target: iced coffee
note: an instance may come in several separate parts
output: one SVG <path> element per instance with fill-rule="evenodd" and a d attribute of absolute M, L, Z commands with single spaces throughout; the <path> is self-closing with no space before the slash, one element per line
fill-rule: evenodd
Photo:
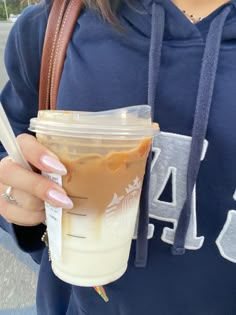
<path fill-rule="evenodd" d="M 40 142 L 58 155 L 61 161 L 67 167 L 67 175 L 62 177 L 62 184 L 68 195 L 73 200 L 74 208 L 70 210 L 64 209 L 61 214 L 61 226 L 60 255 L 52 255 L 52 267 L 55 274 L 61 279 L 72 284 L 84 286 L 91 286 L 107 284 L 119 278 L 126 271 L 129 253 L 137 215 L 140 196 L 147 157 L 151 145 L 153 132 L 149 124 L 149 134 L 139 137 L 125 136 L 113 137 L 102 135 L 98 137 L 92 137 L 82 134 L 78 137 L 49 134 L 37 131 L 37 137 Z M 50 232 L 49 234 L 49 246 L 50 244 Z"/>

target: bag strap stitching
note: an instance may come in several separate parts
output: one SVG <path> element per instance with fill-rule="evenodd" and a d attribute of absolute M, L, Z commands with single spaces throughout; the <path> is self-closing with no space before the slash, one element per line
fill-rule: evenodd
<path fill-rule="evenodd" d="M 46 94 L 47 100 L 46 98 L 46 103 L 47 109 L 50 105 L 50 91 L 52 74 L 53 64 L 53 58 L 56 45 L 56 43 L 60 29 L 61 22 L 63 15 L 65 9 L 63 5 L 60 10 L 59 18 L 58 18 L 56 27 L 56 31 L 54 35 L 52 49 L 50 56 L 49 66 L 48 73 L 48 77 Z"/>
<path fill-rule="evenodd" d="M 54 99 L 53 95 L 55 80 L 55 76 L 53 75 L 55 72 L 55 66 L 57 63 L 58 55 L 62 37 L 62 34 L 65 27 L 65 25 L 68 19 L 68 17 L 75 2 L 76 1 L 72 0 L 69 4 L 64 15 L 60 31 L 58 36 L 58 40 L 55 51 L 55 55 L 54 62 L 52 68 L 52 76 L 50 94 L 50 98 L 51 100 L 50 105 L 50 109 L 52 109 L 54 108 L 56 103 L 56 99 Z"/>

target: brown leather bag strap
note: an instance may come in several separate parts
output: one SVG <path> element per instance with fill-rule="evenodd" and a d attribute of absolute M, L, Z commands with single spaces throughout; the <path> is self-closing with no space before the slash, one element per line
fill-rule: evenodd
<path fill-rule="evenodd" d="M 52 72 L 51 84 L 50 95 L 50 109 L 54 109 L 56 108 L 58 92 L 59 88 L 60 80 L 63 69 L 66 53 L 67 47 L 71 38 L 72 34 L 80 12 L 83 4 L 82 0 L 71 0 L 68 5 L 63 19 L 55 50 L 53 67 Z"/>
<path fill-rule="evenodd" d="M 53 4 L 50 12 L 44 41 L 40 72 L 39 95 L 39 110 L 48 109 L 55 109 L 57 98 L 59 85 L 64 63 L 67 47 L 71 38 L 74 28 L 83 4 L 83 0 L 72 0 L 68 3 L 64 0 L 53 0 Z"/>
<path fill-rule="evenodd" d="M 49 98 L 51 79 L 51 75 L 53 63 L 53 57 L 55 49 L 57 39 L 66 6 L 66 2 L 63 0 L 54 0 L 49 16 L 45 35 L 42 55 L 41 62 L 40 74 L 39 93 L 39 108 L 40 110 L 49 108 L 50 99 Z"/>

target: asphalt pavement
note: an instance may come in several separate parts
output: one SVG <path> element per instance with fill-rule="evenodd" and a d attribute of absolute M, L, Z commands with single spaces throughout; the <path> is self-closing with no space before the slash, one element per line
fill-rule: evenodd
<path fill-rule="evenodd" d="M 4 54 L 5 46 L 8 34 L 9 34 L 10 30 L 13 25 L 13 23 L 7 22 L 1 22 L 0 20 L 0 90 L 2 89 L 8 78 L 5 68 L 4 63 Z"/>

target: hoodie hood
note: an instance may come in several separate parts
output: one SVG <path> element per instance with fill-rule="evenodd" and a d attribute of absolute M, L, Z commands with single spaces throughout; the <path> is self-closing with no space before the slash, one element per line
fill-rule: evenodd
<path fill-rule="evenodd" d="M 201 21 L 196 24 L 192 24 L 175 4 L 170 0 L 143 0 L 134 6 L 139 13 L 140 11 L 140 15 L 137 19 L 137 14 L 132 10 L 122 10 L 122 15 L 129 20 L 129 23 L 132 23 L 134 27 L 144 34 L 150 38 L 151 34 L 151 21 L 150 17 L 152 14 L 152 7 L 153 3 L 159 4 L 164 9 L 166 18 L 165 17 L 165 21 L 164 40 L 197 40 L 201 41 L 205 39 L 211 22 L 224 8 L 229 6 L 233 9 L 226 20 L 222 36 L 222 40 L 229 40 L 236 39 L 236 18 L 234 10 L 236 10 L 236 1 L 234 0 L 227 2 Z"/>

